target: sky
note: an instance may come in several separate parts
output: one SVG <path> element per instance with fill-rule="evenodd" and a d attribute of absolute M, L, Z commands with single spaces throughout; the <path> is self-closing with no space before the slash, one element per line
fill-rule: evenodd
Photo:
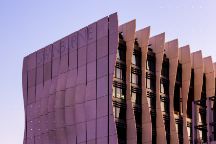
<path fill-rule="evenodd" d="M 73 32 L 78 30 L 87 25 L 115 12 L 118 12 L 119 25 L 131 20 L 136 19 L 136 29 L 138 30 L 151 25 L 151 36 L 164 32 L 166 33 L 166 42 L 178 38 L 180 47 L 189 44 L 192 52 L 202 49 L 203 57 L 211 55 L 214 61 L 216 61 L 216 51 L 214 42 L 216 42 L 216 7 L 216 0 L 84 0 L 38 0 L 34 1 L 26 0 L 0 0 L 0 73 L 0 144 L 22 144 L 23 140 L 24 126 L 24 113 L 22 93 L 22 63 L 23 57 Z"/>

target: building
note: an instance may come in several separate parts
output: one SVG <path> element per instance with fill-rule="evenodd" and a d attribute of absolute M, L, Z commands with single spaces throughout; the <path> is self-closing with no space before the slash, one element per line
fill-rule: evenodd
<path fill-rule="evenodd" d="M 165 32 L 150 38 L 150 27 L 136 31 L 136 21 L 134 20 L 119 26 L 118 23 L 117 13 L 110 15 L 39 50 L 25 57 L 23 61 L 23 70 L 22 77 L 23 93 L 25 112 L 25 125 L 24 144 L 118 144 L 177 144 L 202 143 L 214 141 L 215 130 L 213 120 L 215 120 L 214 106 L 215 84 L 215 65 L 210 57 L 203 58 L 201 51 L 191 53 L 189 45 L 179 47 L 177 39 L 171 41 L 165 42 Z M 199 108 L 200 105 L 205 108 Z"/>

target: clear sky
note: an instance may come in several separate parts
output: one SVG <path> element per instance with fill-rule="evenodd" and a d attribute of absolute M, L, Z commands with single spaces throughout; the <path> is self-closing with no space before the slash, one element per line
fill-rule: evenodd
<path fill-rule="evenodd" d="M 178 38 L 180 46 L 190 44 L 192 51 L 202 50 L 205 57 L 211 55 L 216 62 L 216 48 L 215 44 L 216 40 L 216 0 L 117 0 L 81 0 L 77 1 L 73 0 L 37 0 L 33 1 L 27 0 L 0 0 L 0 40 L 1 44 L 0 49 L 0 121 L 0 144 L 21 144 L 23 139 L 24 123 L 24 119 L 21 76 L 22 66 L 22 60 L 24 56 L 37 50 L 101 18 L 114 12 L 118 12 L 119 22 L 121 24 L 133 19 L 137 19 L 137 30 L 151 25 L 151 36 L 162 32 L 166 32 L 166 41 Z"/>

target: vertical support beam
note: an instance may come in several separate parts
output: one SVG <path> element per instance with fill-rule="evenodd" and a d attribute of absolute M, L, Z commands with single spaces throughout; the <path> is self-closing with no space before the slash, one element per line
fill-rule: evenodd
<path fill-rule="evenodd" d="M 170 107 L 169 105 L 170 111 L 170 143 L 173 144 L 177 144 L 179 140 L 178 137 L 178 132 L 176 128 L 176 124 L 174 110 L 174 92 L 176 79 L 178 64 L 178 40 L 176 39 L 165 43 L 165 53 L 169 59 L 169 97 Z"/>
<path fill-rule="evenodd" d="M 215 92 L 215 73 L 213 64 L 211 56 L 203 58 L 204 67 L 204 71 L 206 75 L 206 96 L 209 97 L 214 96 Z"/>
<path fill-rule="evenodd" d="M 127 107 L 126 112 L 127 130 L 127 144 L 133 144 L 137 143 L 137 139 L 135 119 L 131 98 L 131 86 L 130 82 L 131 76 L 131 62 L 133 53 L 135 36 L 136 21 L 134 20 L 124 24 L 119 27 L 119 32 L 123 32 L 124 39 L 126 42 L 127 49 L 126 52 L 126 86 L 127 84 L 126 91 L 126 103 Z"/>
<path fill-rule="evenodd" d="M 206 103 L 207 109 L 206 107 L 207 117 L 206 116 L 207 124 L 207 139 L 209 143 L 210 141 L 210 137 L 212 134 L 212 129 L 210 125 L 210 124 L 212 121 L 211 109 L 213 105 L 213 101 L 212 103 L 208 98 L 215 95 L 215 76 L 214 65 L 213 65 L 211 56 L 203 58 L 204 67 L 204 71 L 206 75 L 206 95 L 207 99 Z"/>
<path fill-rule="evenodd" d="M 166 143 L 166 138 L 165 127 L 163 119 L 163 117 L 161 109 L 160 92 L 160 78 L 162 67 L 163 58 L 164 54 L 164 49 L 165 37 L 165 33 L 161 33 L 163 34 L 160 34 L 150 38 L 149 43 L 150 44 L 152 44 L 152 47 L 153 51 L 156 55 L 156 113 L 157 117 L 156 122 L 157 140 L 157 143 Z"/>
<path fill-rule="evenodd" d="M 140 30 L 136 32 L 136 37 L 138 41 L 140 48 L 141 46 L 142 58 L 142 64 L 141 68 L 142 72 L 142 144 L 151 144 L 152 142 L 152 127 L 151 116 L 148 105 L 149 105 L 147 100 L 146 83 L 146 63 L 147 59 L 148 45 L 150 33 L 150 27 L 146 27 L 146 28 Z"/>
<path fill-rule="evenodd" d="M 197 101 L 195 100 L 200 100 L 201 96 L 202 87 L 203 81 L 203 75 L 204 69 L 203 64 L 202 55 L 201 51 L 196 51 L 198 52 L 194 52 L 191 54 L 192 68 L 194 68 L 194 80 L 196 83 L 194 85 L 194 94 L 195 92 L 194 96 L 195 94 L 194 100 Z"/>
<path fill-rule="evenodd" d="M 204 69 L 202 55 L 201 51 L 196 51 L 198 52 L 194 52 L 191 54 L 192 68 L 194 68 L 194 101 L 199 100 L 201 99 L 201 95 L 203 82 L 203 77 Z M 194 107 L 194 111 L 196 112 L 195 118 L 196 120 L 196 124 L 193 125 L 195 125 L 199 123 L 200 121 L 201 123 L 201 117 L 200 119 L 199 111 L 197 107 Z M 198 132 L 197 133 L 194 138 L 193 136 L 193 139 L 195 139 L 197 138 L 198 142 L 200 139 Z M 193 128 L 194 130 L 194 127 Z"/>
<path fill-rule="evenodd" d="M 184 144 L 189 144 L 189 135 L 187 129 L 187 103 L 189 91 L 191 75 L 191 64 L 190 53 L 190 49 L 189 45 L 186 45 L 186 46 L 179 48 L 179 60 L 182 65 L 182 87 L 181 92 L 182 96 L 183 110 L 183 132 Z"/>

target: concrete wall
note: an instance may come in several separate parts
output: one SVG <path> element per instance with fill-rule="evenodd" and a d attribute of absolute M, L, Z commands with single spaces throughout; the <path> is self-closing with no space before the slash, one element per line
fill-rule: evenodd
<path fill-rule="evenodd" d="M 169 59 L 169 93 L 170 111 L 170 143 L 175 144 L 177 144 L 179 139 L 178 138 L 178 132 L 176 128 L 175 116 L 174 111 L 174 92 L 176 79 L 178 64 L 178 57 L 179 53 L 178 52 L 178 39 L 171 41 L 165 43 L 165 53 Z"/>
<path fill-rule="evenodd" d="M 189 89 L 190 85 L 191 73 L 191 64 L 190 53 L 190 49 L 189 45 L 187 45 L 180 48 L 179 49 L 179 61 L 182 65 L 182 87 L 181 91 L 183 106 L 183 136 L 184 144 L 189 144 L 189 135 L 187 129 L 187 105 Z"/>

